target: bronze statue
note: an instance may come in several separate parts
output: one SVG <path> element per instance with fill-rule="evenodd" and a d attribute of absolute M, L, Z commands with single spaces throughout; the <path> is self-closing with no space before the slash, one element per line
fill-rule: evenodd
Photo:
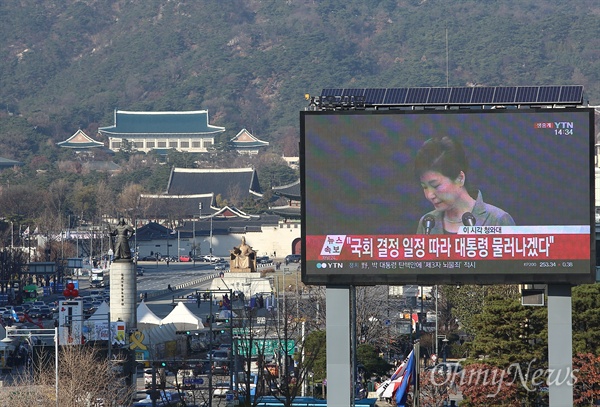
<path fill-rule="evenodd" d="M 256 270 L 255 262 L 256 256 L 256 252 L 252 248 L 252 247 L 246 244 L 245 237 L 242 237 L 240 247 L 234 247 L 230 255 L 231 264 L 230 262 L 231 269 L 250 269 L 251 272 Z"/>
<path fill-rule="evenodd" d="M 131 225 L 126 224 L 124 218 L 121 218 L 117 225 L 110 234 L 112 236 L 116 236 L 116 242 L 114 245 L 114 260 L 122 259 L 127 260 L 132 258 L 131 254 L 131 250 L 129 244 L 129 239 L 132 234 L 133 236 L 134 230 Z M 112 238 L 111 241 L 112 244 Z"/>

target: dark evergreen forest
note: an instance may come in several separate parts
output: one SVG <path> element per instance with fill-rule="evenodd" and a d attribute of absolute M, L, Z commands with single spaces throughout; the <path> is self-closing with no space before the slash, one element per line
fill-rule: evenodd
<path fill-rule="evenodd" d="M 318 94 L 325 87 L 464 86 L 470 84 L 496 86 L 574 84 L 585 85 L 585 95 L 593 104 L 600 99 L 600 4 L 593 0 L 452 1 L 436 0 L 346 0 L 239 0 L 215 1 L 119 0 L 115 1 L 80 0 L 49 1 L 25 0 L 0 3 L 0 105 L 3 111 L 25 117 L 42 134 L 60 142 L 80 128 L 95 137 L 97 127 L 113 124 L 113 110 L 179 110 L 208 109 L 211 122 L 228 129 L 223 138 L 230 139 L 243 127 L 282 150 L 297 148 L 285 139 L 298 137 L 298 111 L 305 107 L 304 93 Z"/>

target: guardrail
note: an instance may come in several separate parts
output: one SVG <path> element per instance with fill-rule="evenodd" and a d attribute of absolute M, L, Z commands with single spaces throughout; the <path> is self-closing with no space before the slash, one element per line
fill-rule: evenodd
<path fill-rule="evenodd" d="M 169 293 L 196 285 L 218 277 L 221 272 L 225 272 L 226 273 L 230 271 L 228 269 L 220 272 L 203 276 L 200 278 L 186 282 L 186 283 L 179 284 L 171 287 L 171 290 L 167 289 L 159 290 L 148 292 L 146 298 L 151 298 L 161 296 Z"/>

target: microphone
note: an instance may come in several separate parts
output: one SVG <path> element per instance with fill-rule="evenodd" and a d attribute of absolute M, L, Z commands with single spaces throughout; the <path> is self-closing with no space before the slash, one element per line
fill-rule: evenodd
<path fill-rule="evenodd" d="M 462 221 L 464 226 L 475 226 L 476 220 L 472 213 L 468 212 L 467 212 L 462 215 Z"/>
<path fill-rule="evenodd" d="M 422 219 L 422 224 L 425 230 L 425 234 L 430 235 L 431 231 L 435 224 L 435 218 L 431 215 L 427 215 Z"/>

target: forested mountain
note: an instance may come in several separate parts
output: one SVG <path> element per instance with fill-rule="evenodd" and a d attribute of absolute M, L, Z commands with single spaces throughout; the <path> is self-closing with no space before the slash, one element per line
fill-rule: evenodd
<path fill-rule="evenodd" d="M 600 102 L 600 4 L 595 0 L 460 0 L 224 0 L 113 0 L 10 1 L 0 2 L 0 105 L 3 112 L 23 116 L 40 133 L 54 141 L 62 141 L 80 128 L 95 137 L 97 127 L 113 124 L 113 110 L 179 110 L 208 109 L 211 123 L 228 129 L 221 138 L 228 141 L 243 127 L 270 143 L 276 151 L 294 155 L 297 149 L 298 111 L 305 107 L 304 93 L 316 94 L 324 87 L 374 87 L 494 85 L 527 85 L 584 84 L 586 97 L 593 104 Z M 0 146 L 7 145 L 6 135 L 0 134 Z"/>

